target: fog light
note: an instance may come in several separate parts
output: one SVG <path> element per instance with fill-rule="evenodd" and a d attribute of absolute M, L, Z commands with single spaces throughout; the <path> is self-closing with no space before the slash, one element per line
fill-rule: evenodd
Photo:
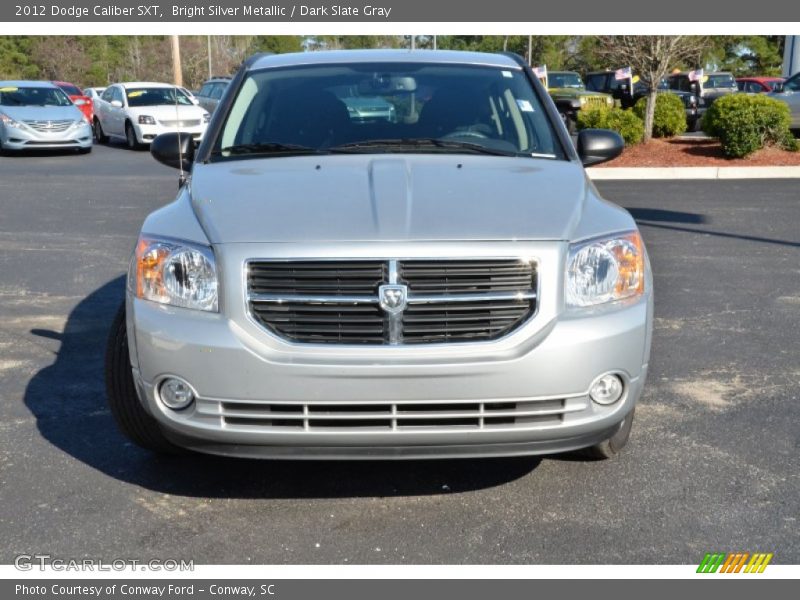
<path fill-rule="evenodd" d="M 159 395 L 164 405 L 173 410 L 180 410 L 189 406 L 195 399 L 193 391 L 187 383 L 181 380 L 174 378 L 168 378 L 161 383 L 159 390 Z"/>
<path fill-rule="evenodd" d="M 619 376 L 609 374 L 600 378 L 595 382 L 590 391 L 590 396 L 594 402 L 604 405 L 609 405 L 618 401 L 622 396 L 624 389 L 623 383 Z"/>

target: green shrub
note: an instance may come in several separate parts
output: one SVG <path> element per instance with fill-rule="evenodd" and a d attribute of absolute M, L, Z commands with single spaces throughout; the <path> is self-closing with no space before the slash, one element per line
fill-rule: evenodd
<path fill-rule="evenodd" d="M 798 150 L 798 145 L 790 130 L 791 118 L 788 105 L 778 100 L 761 95 L 732 94 L 717 99 L 705 113 L 702 124 L 703 130 L 709 135 L 720 139 L 723 152 L 726 156 L 735 158 L 744 157 L 766 146 L 775 146 L 789 150 Z"/>
<path fill-rule="evenodd" d="M 626 145 L 632 145 L 641 142 L 644 132 L 643 121 L 632 111 L 619 108 L 611 108 L 599 106 L 578 111 L 577 123 L 578 129 L 598 128 L 603 129 L 610 129 L 618 132 L 623 138 Z"/>
<path fill-rule="evenodd" d="M 653 127 L 653 136 L 657 138 L 673 137 L 686 131 L 686 120 L 684 103 L 676 94 L 665 92 L 659 92 L 656 97 Z M 644 120 L 647 103 L 647 97 L 642 97 L 636 103 L 633 110 L 640 119 Z"/>

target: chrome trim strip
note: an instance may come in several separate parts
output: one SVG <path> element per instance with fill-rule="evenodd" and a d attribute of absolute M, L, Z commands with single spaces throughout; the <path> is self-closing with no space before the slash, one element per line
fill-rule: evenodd
<path fill-rule="evenodd" d="M 266 303 L 349 304 L 379 304 L 379 296 L 313 295 L 287 295 L 249 293 L 247 297 L 248 301 Z M 457 302 L 488 301 L 519 300 L 531 300 L 536 298 L 536 292 L 498 292 L 490 294 L 477 293 L 471 294 L 414 295 L 409 294 L 407 302 L 411 304 L 423 304 Z"/>
<path fill-rule="evenodd" d="M 317 304 L 379 304 L 379 296 L 320 295 L 268 294 L 248 293 L 247 298 L 249 302 L 274 303 L 294 303 Z"/>
<path fill-rule="evenodd" d="M 482 293 L 442 295 L 416 295 L 409 294 L 408 299 L 408 304 L 426 304 L 456 302 L 489 301 L 516 300 L 531 300 L 536 298 L 536 293 L 532 291 L 523 293 L 521 292 L 497 292 L 489 294 Z"/>

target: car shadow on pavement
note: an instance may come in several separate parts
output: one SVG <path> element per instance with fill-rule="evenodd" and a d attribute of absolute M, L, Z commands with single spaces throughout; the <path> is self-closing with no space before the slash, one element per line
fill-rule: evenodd
<path fill-rule="evenodd" d="M 800 247 L 800 241 L 770 238 L 746 234 L 725 232 L 706 229 L 698 229 L 684 225 L 699 225 L 708 224 L 712 221 L 703 214 L 659 209 L 625 207 L 633 217 L 639 227 L 647 227 L 685 233 L 691 233 L 752 242 L 771 244 L 793 247 Z"/>
<path fill-rule="evenodd" d="M 56 361 L 34 375 L 26 388 L 24 403 L 35 417 L 40 434 L 57 448 L 89 466 L 119 480 L 159 492 L 193 497 L 256 498 L 303 498 L 374 497 L 443 494 L 483 489 L 504 484 L 528 475 L 542 462 L 536 457 L 469 460 L 393 461 L 271 461 L 217 457 L 196 454 L 174 457 L 160 457 L 130 444 L 118 430 L 106 405 L 104 381 L 104 352 L 110 325 L 124 295 L 124 277 L 119 277 L 99 288 L 79 303 L 71 312 L 62 333 L 38 329 L 30 332 L 40 337 L 61 340 Z"/>

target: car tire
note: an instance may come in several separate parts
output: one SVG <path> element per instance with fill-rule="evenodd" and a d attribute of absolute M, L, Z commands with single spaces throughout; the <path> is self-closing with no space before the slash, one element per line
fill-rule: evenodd
<path fill-rule="evenodd" d="M 95 137 L 98 142 L 103 144 L 108 143 L 109 139 L 105 133 L 99 120 L 100 119 L 94 118 L 94 133 Z"/>
<path fill-rule="evenodd" d="M 126 122 L 125 129 L 125 135 L 127 146 L 130 150 L 139 150 L 142 146 L 136 137 L 136 134 L 132 124 L 130 122 Z"/>
<path fill-rule="evenodd" d="M 181 454 L 185 451 L 172 443 L 165 437 L 158 423 L 143 407 L 138 397 L 132 374 L 127 336 L 125 304 L 124 303 L 115 316 L 108 339 L 105 360 L 105 379 L 108 404 L 113 417 L 120 430 L 130 441 L 143 448 L 159 454 Z"/>
<path fill-rule="evenodd" d="M 633 422 L 635 409 L 632 409 L 619 424 L 618 429 L 610 438 L 592 446 L 577 451 L 577 454 L 582 457 L 597 460 L 602 460 L 614 458 L 619 455 L 622 450 L 629 440 Z"/>

